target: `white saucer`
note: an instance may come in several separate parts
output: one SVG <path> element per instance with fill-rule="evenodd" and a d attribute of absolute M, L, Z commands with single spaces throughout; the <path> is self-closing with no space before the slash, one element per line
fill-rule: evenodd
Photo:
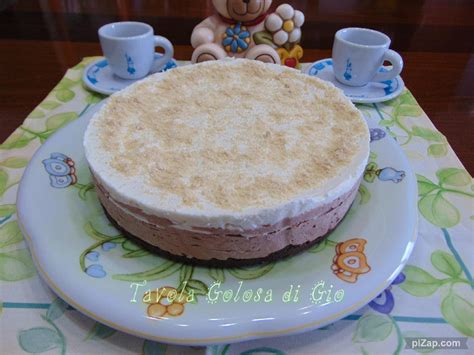
<path fill-rule="evenodd" d="M 378 82 L 372 82 L 362 87 L 354 87 L 345 85 L 339 82 L 336 78 L 333 71 L 333 64 L 332 59 L 328 58 L 313 62 L 305 71 L 305 73 L 333 83 L 336 87 L 340 88 L 351 101 L 355 103 L 375 103 L 390 100 L 398 96 L 403 90 L 405 86 L 402 78 L 398 76 L 390 80 Z M 387 71 L 389 67 L 382 67 L 379 71 Z"/>
<path fill-rule="evenodd" d="M 106 59 L 100 59 L 88 65 L 85 69 L 82 79 L 84 83 L 88 88 L 101 94 L 110 95 L 126 87 L 141 79 L 122 79 L 113 74 L 109 65 Z M 160 72 L 169 70 L 177 66 L 175 60 L 171 59 Z M 163 56 L 159 53 L 155 53 L 155 61 Z"/>

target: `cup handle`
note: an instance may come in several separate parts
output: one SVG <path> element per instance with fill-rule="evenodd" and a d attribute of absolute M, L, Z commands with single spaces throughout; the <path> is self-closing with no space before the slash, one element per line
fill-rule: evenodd
<path fill-rule="evenodd" d="M 388 71 L 384 72 L 378 72 L 372 81 L 377 82 L 383 81 L 390 80 L 394 78 L 400 74 L 403 68 L 403 60 L 401 56 L 395 51 L 389 49 L 386 52 L 383 60 L 392 63 L 392 69 Z"/>
<path fill-rule="evenodd" d="M 154 43 L 155 47 L 160 47 L 164 49 L 164 53 L 161 58 L 155 61 L 153 66 L 152 71 L 158 71 L 164 67 L 173 57 L 174 53 L 174 49 L 173 46 L 169 40 L 164 37 L 160 36 L 154 36 Z"/>

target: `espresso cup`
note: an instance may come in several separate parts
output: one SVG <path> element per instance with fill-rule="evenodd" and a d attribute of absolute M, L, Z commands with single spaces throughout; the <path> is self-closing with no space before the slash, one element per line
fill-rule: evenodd
<path fill-rule="evenodd" d="M 144 77 L 153 71 L 158 71 L 164 67 L 173 56 L 174 50 L 170 41 L 164 37 L 155 35 L 152 27 L 146 23 L 136 22 L 117 22 L 107 24 L 101 27 L 98 32 L 103 53 L 107 60 L 113 73 L 119 77 L 125 79 L 138 79 Z M 155 47 L 160 47 L 164 49 L 164 53 L 161 58 L 155 60 Z"/>
<path fill-rule="evenodd" d="M 392 79 L 401 73 L 403 66 L 403 61 L 401 56 L 396 52 L 389 49 L 391 41 L 389 37 L 383 33 L 371 29 L 361 28 L 344 28 L 336 32 L 332 53 L 333 67 L 336 79 L 344 85 L 353 86 L 363 86 L 370 82 L 378 82 Z M 384 61 L 390 62 L 392 66 L 392 70 L 381 70 Z"/>

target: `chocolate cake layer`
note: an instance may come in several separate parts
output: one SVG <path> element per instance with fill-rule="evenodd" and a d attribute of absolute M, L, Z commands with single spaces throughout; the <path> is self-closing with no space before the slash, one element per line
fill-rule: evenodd
<path fill-rule="evenodd" d="M 146 242 L 143 240 L 133 235 L 120 226 L 110 215 L 104 207 L 102 206 L 107 217 L 111 223 L 127 237 L 135 243 L 155 254 L 178 262 L 207 267 L 217 267 L 228 268 L 250 266 L 269 263 L 298 254 L 324 241 L 325 238 L 331 234 L 332 230 L 331 230 L 325 235 L 300 245 L 290 245 L 263 258 L 245 259 L 237 259 L 231 258 L 224 260 L 213 259 L 207 260 L 203 260 L 182 256 L 172 254 Z"/>
<path fill-rule="evenodd" d="M 359 185 L 359 181 L 351 190 L 338 198 L 300 216 L 283 220 L 271 225 L 267 225 L 257 229 L 238 232 L 213 228 L 185 229 L 169 220 L 148 215 L 136 208 L 115 201 L 101 185 L 96 183 L 97 196 L 113 222 L 128 234 L 142 241 L 149 247 L 159 250 L 161 254 L 166 253 L 177 257 L 182 261 L 190 261 L 201 260 L 204 264 L 221 265 L 245 265 L 256 263 L 297 252 L 315 244 L 335 228 L 345 215 L 356 196 Z"/>

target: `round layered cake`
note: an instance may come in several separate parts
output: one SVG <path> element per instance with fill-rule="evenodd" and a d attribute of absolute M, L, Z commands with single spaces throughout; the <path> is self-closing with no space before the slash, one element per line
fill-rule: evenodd
<path fill-rule="evenodd" d="M 241 266 L 274 260 L 303 250 L 321 241 L 342 219 L 356 196 L 369 154 L 369 132 L 365 121 L 354 105 L 333 85 L 285 67 L 248 60 L 217 61 L 182 67 L 151 76 L 111 96 L 91 120 L 84 137 L 85 152 L 95 184 L 98 197 L 111 221 L 131 239 L 162 255 L 192 263 L 219 266 Z"/>

